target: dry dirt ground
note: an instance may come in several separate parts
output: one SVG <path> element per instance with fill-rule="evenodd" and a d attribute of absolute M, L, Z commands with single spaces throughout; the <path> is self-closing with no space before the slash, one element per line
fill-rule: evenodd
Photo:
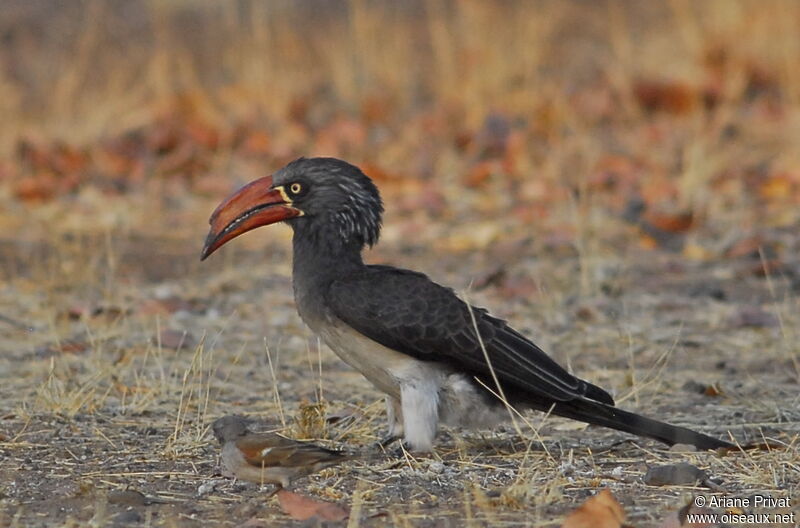
<path fill-rule="evenodd" d="M 0 412 L 0 526 L 298 526 L 267 491 L 221 478 L 209 426 L 215 418 L 236 412 L 256 419 L 260 426 L 364 456 L 296 483 L 294 491 L 353 508 L 347 526 L 558 526 L 579 504 L 603 488 L 615 494 L 633 527 L 656 527 L 695 497 L 790 497 L 796 516 L 800 494 L 799 309 L 800 143 L 800 3 L 787 0 L 551 1 L 325 1 L 228 2 L 4 0 L 0 12 Z M 373 448 L 386 426 L 381 395 L 309 335 L 293 309 L 288 228 L 276 227 L 239 238 L 202 263 L 198 260 L 209 213 L 226 192 L 301 155 L 333 155 L 361 165 L 379 184 L 388 205 L 383 240 L 368 259 L 422 270 L 513 324 L 573 372 L 609 390 L 622 407 L 744 444 L 755 442 L 769 448 L 723 454 L 671 451 L 655 442 L 535 414 L 493 431 L 442 431 L 432 458 Z M 710 474 L 711 486 L 644 484 L 648 467 L 680 462 L 692 463 Z"/>
<path fill-rule="evenodd" d="M 21 239 L 2 240 L 3 290 L 0 299 L 0 372 L 0 526 L 236 526 L 256 517 L 271 526 L 296 525 L 259 486 L 229 482 L 217 473 L 217 449 L 207 427 L 214 418 L 234 412 L 256 418 L 262 428 L 282 428 L 286 434 L 363 454 L 362 458 L 297 482 L 295 491 L 354 507 L 350 526 L 555 526 L 582 501 L 604 487 L 614 492 L 634 527 L 656 526 L 695 495 L 747 497 L 760 494 L 796 499 L 800 490 L 797 322 L 797 281 L 790 262 L 780 273 L 763 275 L 763 258 L 756 253 L 696 264 L 669 252 L 635 250 L 635 239 L 622 236 L 583 255 L 569 246 L 521 235 L 478 251 L 444 251 L 425 233 L 413 239 L 391 235 L 368 259 L 421 269 L 510 321 L 577 374 L 610 390 L 625 408 L 740 442 L 772 440 L 773 449 L 728 454 L 673 452 L 657 443 L 540 414 L 493 431 L 442 431 L 435 455 L 419 459 L 395 449 L 384 452 L 371 446 L 384 432 L 383 404 L 376 390 L 309 335 L 293 309 L 287 227 L 247 236 L 201 265 L 198 258 L 209 203 L 201 204 L 196 219 L 169 239 L 130 233 L 110 233 L 97 237 L 53 237 L 37 244 Z M 683 461 L 703 467 L 720 488 L 645 485 L 641 479 L 649 466 Z M 772 232 L 769 237 L 791 250 L 792 233 Z M 149 500 L 119 494 L 122 490 L 138 490 Z M 446 226 L 436 236 L 447 241 Z"/>

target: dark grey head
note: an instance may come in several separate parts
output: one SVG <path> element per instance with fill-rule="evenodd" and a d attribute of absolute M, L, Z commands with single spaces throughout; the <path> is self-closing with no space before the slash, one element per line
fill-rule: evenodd
<path fill-rule="evenodd" d="M 224 244 L 242 234 L 259 227 L 285 221 L 294 229 L 295 254 L 311 249 L 314 254 L 348 259 L 353 262 L 360 260 L 360 253 L 365 245 L 374 245 L 379 237 L 383 207 L 378 190 L 371 180 L 358 168 L 344 161 L 332 158 L 301 158 L 292 162 L 272 175 L 252 181 L 228 197 L 218 206 L 209 219 L 210 227 L 200 258 L 205 259 Z"/>
<path fill-rule="evenodd" d="M 336 236 L 348 246 L 355 245 L 360 249 L 366 245 L 373 246 L 379 239 L 383 207 L 379 192 L 371 179 L 356 166 L 335 158 L 300 158 L 288 164 L 273 175 L 273 188 L 282 187 L 290 200 L 292 207 L 303 213 L 287 220 L 297 233 L 310 236 Z"/>
<path fill-rule="evenodd" d="M 212 423 L 212 430 L 215 437 L 221 444 L 226 442 L 235 440 L 240 437 L 245 435 L 249 432 L 248 427 L 251 421 L 241 416 L 233 415 L 229 415 L 218 419 Z"/>

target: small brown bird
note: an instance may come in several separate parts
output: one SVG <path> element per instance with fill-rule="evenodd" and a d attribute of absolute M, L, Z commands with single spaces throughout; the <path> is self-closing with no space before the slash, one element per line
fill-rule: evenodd
<path fill-rule="evenodd" d="M 353 455 L 327 449 L 311 443 L 293 440 L 274 433 L 254 433 L 248 430 L 248 420 L 239 416 L 226 416 L 215 421 L 212 425 L 213 434 L 222 445 L 221 462 L 225 471 L 240 480 L 262 484 L 269 483 L 277 485 L 279 489 L 288 487 L 294 480 L 353 458 Z"/>

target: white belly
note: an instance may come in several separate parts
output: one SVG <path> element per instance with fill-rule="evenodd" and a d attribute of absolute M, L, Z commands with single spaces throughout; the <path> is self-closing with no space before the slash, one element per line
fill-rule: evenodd
<path fill-rule="evenodd" d="M 415 388 L 416 407 L 434 407 L 433 413 L 436 420 L 452 426 L 471 427 L 490 427 L 507 418 L 508 414 L 503 406 L 487 404 L 487 400 L 470 377 L 439 363 L 418 360 L 377 343 L 345 324 L 339 323 L 327 325 L 320 329 L 320 337 L 341 359 L 360 372 L 377 388 L 397 401 L 401 401 L 401 386 L 405 388 L 407 397 L 410 388 Z M 404 414 L 409 411 L 405 404 Z"/>
<path fill-rule="evenodd" d="M 376 388 L 393 397 L 399 399 L 401 378 L 405 377 L 403 373 L 415 370 L 425 364 L 409 356 L 383 346 L 359 333 L 351 327 L 340 323 L 325 325 L 320 331 L 320 337 L 339 357 L 349 365 L 363 374 Z"/>

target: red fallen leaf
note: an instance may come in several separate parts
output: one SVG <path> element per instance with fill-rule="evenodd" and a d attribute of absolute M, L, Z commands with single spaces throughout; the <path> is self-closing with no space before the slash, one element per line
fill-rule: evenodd
<path fill-rule="evenodd" d="M 361 116 L 364 121 L 369 124 L 384 123 L 388 121 L 391 113 L 391 100 L 386 96 L 372 95 L 365 98 L 361 103 Z"/>
<path fill-rule="evenodd" d="M 648 211 L 644 216 L 643 221 L 648 223 L 662 231 L 673 233 L 684 233 L 690 230 L 694 224 L 694 215 L 690 212 L 667 213 L 654 211 Z"/>
<path fill-rule="evenodd" d="M 695 90 L 689 85 L 675 81 L 650 81 L 640 80 L 635 83 L 633 89 L 635 98 L 644 109 L 651 112 L 659 111 L 679 115 L 687 114 L 693 110 L 697 102 Z"/>
<path fill-rule="evenodd" d="M 383 181 L 395 179 L 393 175 L 382 167 L 377 164 L 370 162 L 361 163 L 361 167 L 364 173 L 370 176 L 370 178 L 376 181 Z"/>
<path fill-rule="evenodd" d="M 220 134 L 216 129 L 205 123 L 198 120 L 193 120 L 186 125 L 185 130 L 186 134 L 191 141 L 209 150 L 214 150 L 219 146 L 220 140 Z"/>
<path fill-rule="evenodd" d="M 62 343 L 60 347 L 61 352 L 64 353 L 74 354 L 86 351 L 89 347 L 89 344 L 85 342 L 68 341 Z"/>
<path fill-rule="evenodd" d="M 685 241 L 684 234 L 695 226 L 695 216 L 690 212 L 683 212 L 669 213 L 649 210 L 645 201 L 639 198 L 630 199 L 622 215 L 623 219 L 639 227 L 643 238 L 642 242 L 645 247 L 652 249 L 656 247 L 661 247 L 675 251 L 683 248 Z"/>
<path fill-rule="evenodd" d="M 596 495 L 588 499 L 580 506 L 569 514 L 560 528 L 622 528 L 625 515 L 623 508 L 608 489 L 605 489 Z"/>
<path fill-rule="evenodd" d="M 174 122 L 174 119 L 162 119 L 148 128 L 145 142 L 148 151 L 163 154 L 173 150 L 181 142 L 177 130 L 177 126 Z"/>
<path fill-rule="evenodd" d="M 41 173 L 34 176 L 27 176 L 22 178 L 15 183 L 13 189 L 14 195 L 19 199 L 26 202 L 43 202 L 54 198 L 55 180 L 50 174 Z"/>
<path fill-rule="evenodd" d="M 62 143 L 56 144 L 56 151 L 53 156 L 51 164 L 52 168 L 59 174 L 67 174 L 81 172 L 85 170 L 89 162 L 88 154 L 84 151 L 74 147 Z"/>
<path fill-rule="evenodd" d="M 241 145 L 241 149 L 245 154 L 254 155 L 268 154 L 272 143 L 270 135 L 266 132 L 262 130 L 251 130 L 244 139 Z"/>
<path fill-rule="evenodd" d="M 287 117 L 291 120 L 300 123 L 308 123 L 308 115 L 310 108 L 310 103 L 308 97 L 304 96 L 294 96 L 290 101 L 287 108 Z"/>
<path fill-rule="evenodd" d="M 288 515 L 295 520 L 306 520 L 314 518 L 322 520 L 339 521 L 349 518 L 349 510 L 333 503 L 318 500 L 307 496 L 282 489 L 277 494 L 281 509 Z"/>
<path fill-rule="evenodd" d="M 501 165 L 499 161 L 494 159 L 479 162 L 467 173 L 465 184 L 471 187 L 477 187 L 487 182 L 493 174 L 501 173 Z"/>
<path fill-rule="evenodd" d="M 456 132 L 453 141 L 456 148 L 460 151 L 464 151 L 468 149 L 472 144 L 474 140 L 474 136 L 473 132 L 466 130 L 463 130 Z"/>

